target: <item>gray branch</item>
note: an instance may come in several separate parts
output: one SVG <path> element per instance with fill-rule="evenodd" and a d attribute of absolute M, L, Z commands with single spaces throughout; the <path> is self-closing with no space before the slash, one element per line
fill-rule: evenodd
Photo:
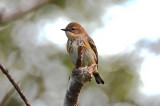
<path fill-rule="evenodd" d="M 96 64 L 94 64 L 89 67 L 81 67 L 77 68 L 72 71 L 72 75 L 69 81 L 68 89 L 67 89 L 64 102 L 64 106 L 78 106 L 78 104 L 80 92 L 82 88 L 86 82 L 91 81 L 92 75 L 92 74 L 95 70 Z"/>

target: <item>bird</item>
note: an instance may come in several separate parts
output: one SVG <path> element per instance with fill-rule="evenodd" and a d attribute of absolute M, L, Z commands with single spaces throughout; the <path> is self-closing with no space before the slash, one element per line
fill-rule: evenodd
<path fill-rule="evenodd" d="M 79 24 L 75 22 L 72 22 L 68 24 L 65 29 L 60 29 L 66 32 L 65 33 L 68 39 L 67 43 L 66 47 L 67 45 L 67 50 L 69 54 L 69 56 L 71 60 L 71 61 L 75 66 L 75 68 L 78 60 L 79 54 L 78 48 L 81 47 L 79 46 L 83 47 L 83 50 L 81 56 L 82 54 L 82 67 L 91 66 L 93 64 L 97 64 L 96 68 L 96 72 L 93 72 L 93 77 L 94 75 L 97 84 L 104 84 L 104 82 L 102 78 L 101 78 L 99 73 L 98 70 L 98 54 L 97 49 L 93 40 L 92 39 L 87 33 L 83 27 Z"/>

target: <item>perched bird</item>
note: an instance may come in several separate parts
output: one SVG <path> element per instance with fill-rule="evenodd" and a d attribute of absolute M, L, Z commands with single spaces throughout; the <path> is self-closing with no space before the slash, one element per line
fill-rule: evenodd
<path fill-rule="evenodd" d="M 89 66 L 91 66 L 93 64 L 97 64 L 96 70 L 97 71 L 93 73 L 93 74 L 97 83 L 99 84 L 101 84 L 99 83 L 104 84 L 104 82 L 100 76 L 98 72 L 98 56 L 97 49 L 93 40 L 89 36 L 85 30 L 80 24 L 73 22 L 72 22 L 68 24 L 65 29 L 60 29 L 64 31 L 65 31 L 67 38 L 68 36 L 67 46 L 67 50 L 69 54 L 70 58 L 72 62 L 75 66 L 76 68 L 76 64 L 78 60 L 79 54 L 78 47 L 81 46 L 83 47 L 82 58 L 82 67 Z"/>

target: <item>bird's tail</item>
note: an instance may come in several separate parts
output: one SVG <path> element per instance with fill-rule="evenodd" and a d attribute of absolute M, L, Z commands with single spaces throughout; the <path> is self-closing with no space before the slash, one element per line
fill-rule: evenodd
<path fill-rule="evenodd" d="M 97 84 L 104 84 L 104 82 L 100 76 L 98 72 L 94 72 L 93 74 L 95 78 Z"/>

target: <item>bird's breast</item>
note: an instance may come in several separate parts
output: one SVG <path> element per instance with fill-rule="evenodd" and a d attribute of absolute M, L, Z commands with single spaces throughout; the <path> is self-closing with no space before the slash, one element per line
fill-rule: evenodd
<path fill-rule="evenodd" d="M 76 65 L 76 64 L 78 57 L 78 48 L 79 46 L 83 46 L 82 61 L 82 66 L 89 66 L 95 63 L 95 59 L 96 57 L 92 49 L 88 49 L 84 43 L 82 39 L 77 39 L 75 40 L 71 40 L 68 42 L 69 50 L 69 55 L 71 60 L 74 65 Z"/>
<path fill-rule="evenodd" d="M 70 58 L 73 64 L 76 65 L 76 62 L 78 58 L 78 49 L 79 45 L 83 42 L 81 40 L 77 39 L 73 40 L 69 40 L 68 44 L 69 48 L 69 52 Z"/>

